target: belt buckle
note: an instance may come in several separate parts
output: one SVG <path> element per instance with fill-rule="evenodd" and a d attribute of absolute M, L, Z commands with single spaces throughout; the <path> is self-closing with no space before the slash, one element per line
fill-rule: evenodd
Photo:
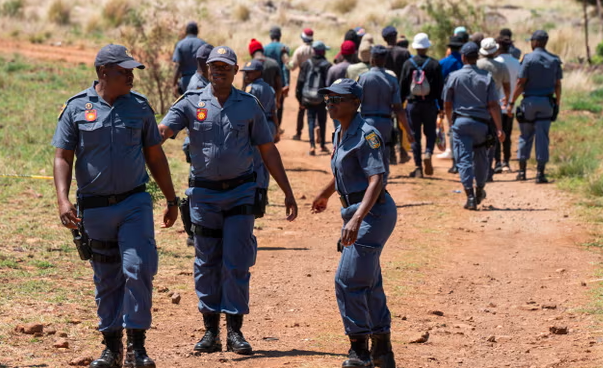
<path fill-rule="evenodd" d="M 108 201 L 109 205 L 113 205 L 117 203 L 117 197 L 114 195 L 112 195 L 108 197 Z"/>

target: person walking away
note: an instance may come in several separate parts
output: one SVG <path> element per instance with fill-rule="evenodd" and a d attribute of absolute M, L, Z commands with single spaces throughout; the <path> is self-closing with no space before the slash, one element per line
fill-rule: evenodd
<path fill-rule="evenodd" d="M 511 40 L 511 44 L 509 48 L 509 54 L 511 54 L 516 60 L 520 60 L 521 59 L 522 51 L 515 46 L 513 42 L 513 34 L 511 30 L 507 28 L 502 28 L 499 33 L 499 37 L 505 37 Z"/>
<path fill-rule="evenodd" d="M 293 71 L 302 65 L 315 54 L 312 47 L 313 39 L 313 30 L 309 28 L 305 28 L 300 35 L 303 44 L 295 50 L 287 66 L 289 70 Z M 303 128 L 305 109 L 300 99 L 298 98 L 299 107 L 297 116 L 296 133 L 292 138 L 294 140 L 301 140 L 301 135 Z M 298 96 L 296 93 L 296 99 Z"/>
<path fill-rule="evenodd" d="M 265 82 L 272 87 L 276 95 L 277 109 L 280 108 L 280 102 L 282 98 L 283 82 L 281 68 L 276 60 L 266 56 L 264 53 L 263 45 L 254 38 L 250 42 L 248 47 L 250 56 L 254 59 L 260 60 L 264 66 L 262 77 Z M 247 87 L 243 80 L 243 88 Z"/>
<path fill-rule="evenodd" d="M 135 60 L 125 46 L 110 44 L 100 49 L 94 63 L 98 80 L 93 82 L 92 86 L 69 99 L 63 107 L 52 142 L 55 148 L 54 175 L 60 218 L 63 225 L 73 231 L 79 242 L 80 258 L 89 260 L 94 274 L 95 296 L 99 320 L 98 329 L 103 336 L 104 350 L 99 358 L 90 363 L 91 368 L 147 368 L 156 368 L 155 362 L 148 356 L 145 346 L 146 331 L 151 328 L 153 279 L 158 267 L 158 258 L 153 220 L 153 202 L 145 187 L 148 180 L 147 167 L 167 200 L 162 219 L 162 227 L 171 227 L 177 219 L 179 200 L 174 191 L 167 159 L 161 146 L 161 139 L 153 111 L 145 96 L 133 91 L 134 76 L 133 69 L 145 69 L 144 65 Z M 69 198 L 74 158 L 77 189 L 77 202 L 75 207 Z M 127 349 L 124 363 L 122 336 L 125 327 L 127 336 Z"/>
<path fill-rule="evenodd" d="M 446 116 L 453 133 L 453 138 L 455 142 L 455 155 L 461 181 L 466 193 L 467 199 L 464 209 L 477 210 L 477 206 L 486 198 L 485 186 L 488 174 L 488 166 L 487 145 L 493 144 L 492 140 L 498 138 L 501 142 L 506 138 L 502 129 L 498 90 L 490 73 L 476 67 L 480 47 L 472 42 L 468 42 L 461 49 L 464 67 L 456 72 L 451 73 L 444 89 L 442 98 L 444 102 Z M 490 128 L 493 120 L 495 128 Z"/>
<path fill-rule="evenodd" d="M 196 72 L 197 69 L 196 54 L 199 48 L 206 42 L 199 38 L 198 37 L 199 28 L 196 22 L 189 22 L 186 27 L 186 36 L 176 44 L 173 54 L 172 61 L 175 63 L 173 77 L 173 92 L 176 97 L 179 96 L 185 92 L 192 77 Z"/>
<path fill-rule="evenodd" d="M 386 26 L 382 31 L 382 37 L 386 43 L 389 52 L 386 61 L 385 68 L 391 70 L 395 73 L 398 82 L 401 78 L 402 69 L 405 62 L 410 58 L 410 54 L 408 49 L 401 47 L 397 45 L 397 35 L 398 33 L 395 27 L 391 26 Z"/>
<path fill-rule="evenodd" d="M 432 45 L 426 33 L 419 33 L 414 38 L 412 46 L 416 51 L 417 55 L 406 61 L 403 66 L 400 87 L 402 102 L 408 101 L 408 112 L 410 126 L 414 135 L 414 141 L 412 145 L 413 157 L 416 167 L 414 171 L 410 173 L 410 177 L 423 178 L 423 165 L 425 165 L 425 175 L 433 175 L 432 156 L 436 142 L 436 125 L 438 114 L 442 105 L 440 101 L 443 84 L 440 63 L 427 55 L 429 49 Z M 421 132 L 421 127 L 426 137 L 425 156 L 422 161 Z"/>
<path fill-rule="evenodd" d="M 549 159 L 549 131 L 552 122 L 556 120 L 561 101 L 563 75 L 561 66 L 562 62 L 558 56 L 551 53 L 546 49 L 549 37 L 544 30 L 536 30 L 531 37 L 531 45 L 533 52 L 524 56 L 518 78 L 517 84 L 509 105 L 511 109 L 519 96 L 523 94 L 523 99 L 516 115 L 520 127 L 519 150 L 518 154 L 520 168 L 516 180 L 525 181 L 526 177 L 527 161 L 530 157 L 532 146 L 535 139 L 537 167 L 536 184 L 548 183 L 545 173 L 546 165 Z M 513 113 L 508 109 L 508 115 Z"/>
<path fill-rule="evenodd" d="M 307 112 L 310 147 L 309 155 L 314 156 L 316 146 L 314 129 L 316 124 L 318 124 L 320 137 L 319 138 L 322 152 L 329 152 L 325 145 L 326 125 L 326 106 L 322 97 L 318 92 L 322 88 L 326 87 L 326 79 L 331 63 L 326 60 L 325 55 L 327 47 L 322 41 L 315 41 L 312 46 L 315 54 L 303 64 L 300 70 L 296 87 L 296 96 L 301 102 Z"/>
<path fill-rule="evenodd" d="M 396 204 L 386 190 L 383 177 L 386 171 L 383 161 L 383 142 L 377 129 L 365 122 L 358 111 L 363 94 L 362 89 L 355 81 L 344 79 L 320 91 L 325 95 L 330 117 L 341 122 L 335 133 L 334 149 L 331 161 L 333 176 L 328 185 L 317 195 L 312 204 L 312 214 L 325 212 L 330 197 L 337 191 L 342 205 L 341 212 L 343 223 L 338 249 L 342 252 L 335 278 L 335 290 L 340 313 L 350 345 L 347 359 L 342 364 L 343 368 L 366 367 L 396 368 L 391 339 L 391 317 L 384 290 L 380 262 L 380 255 L 395 226 L 397 219 Z"/>
<path fill-rule="evenodd" d="M 289 47 L 282 43 L 281 42 L 281 28 L 277 26 L 273 26 L 269 32 L 271 42 L 264 47 L 264 52 L 265 56 L 276 60 L 279 65 L 281 71 L 282 89 L 280 100 L 278 104 L 280 106 L 277 110 L 277 118 L 280 124 L 282 120 L 285 99 L 288 95 L 290 87 L 290 72 L 286 65 L 289 61 L 289 54 L 290 52 Z"/>

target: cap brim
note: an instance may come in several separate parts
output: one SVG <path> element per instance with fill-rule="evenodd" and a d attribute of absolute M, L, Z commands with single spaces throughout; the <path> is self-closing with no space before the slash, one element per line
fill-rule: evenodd
<path fill-rule="evenodd" d="M 486 50 L 482 48 L 480 48 L 479 53 L 482 55 L 486 56 L 494 54 L 498 49 L 499 48 L 495 48 L 490 50 Z"/>
<path fill-rule="evenodd" d="M 236 62 L 231 60 L 224 57 L 213 57 L 215 58 L 210 58 L 205 62 L 208 64 L 219 61 L 231 65 L 235 65 L 236 63 Z"/>
<path fill-rule="evenodd" d="M 132 60 L 123 61 L 123 62 L 116 64 L 119 66 L 126 69 L 132 69 L 136 68 L 140 69 L 144 69 L 145 67 L 144 65 L 137 61 L 132 59 Z"/>
<path fill-rule="evenodd" d="M 461 47 L 465 44 L 464 43 L 460 43 L 452 42 L 447 44 L 448 47 Z"/>
<path fill-rule="evenodd" d="M 318 93 L 324 95 L 331 93 L 334 93 L 344 95 L 352 95 L 349 90 L 338 85 L 331 85 L 333 86 L 323 88 L 318 90 Z"/>

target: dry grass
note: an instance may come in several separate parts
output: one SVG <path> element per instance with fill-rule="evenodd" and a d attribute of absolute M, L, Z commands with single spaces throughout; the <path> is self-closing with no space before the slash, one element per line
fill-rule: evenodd
<path fill-rule="evenodd" d="M 341 14 L 347 14 L 351 12 L 356 8 L 357 4 L 357 0 L 335 0 L 330 4 L 330 8 L 335 12 Z"/>
<path fill-rule="evenodd" d="M 60 25 L 66 25 L 70 24 L 71 20 L 71 6 L 62 0 L 54 0 L 50 6 L 48 10 L 47 16 L 49 21 L 53 22 Z"/>
<path fill-rule="evenodd" d="M 105 5 L 102 13 L 104 18 L 108 25 L 115 27 L 119 26 L 125 22 L 132 8 L 131 3 L 127 0 L 109 0 Z"/>
<path fill-rule="evenodd" d="M 408 0 L 391 0 L 390 4 L 390 8 L 393 9 L 402 9 L 409 5 L 410 1 Z"/>
<path fill-rule="evenodd" d="M 589 92 L 595 89 L 596 85 L 593 79 L 593 73 L 583 69 L 575 69 L 564 74 L 563 84 L 563 88 L 570 91 L 575 92 Z"/>
<path fill-rule="evenodd" d="M 250 9 L 246 6 L 242 4 L 237 4 L 234 8 L 232 12 L 232 16 L 234 20 L 242 22 L 245 22 L 249 20 L 251 14 Z"/>
<path fill-rule="evenodd" d="M 23 18 L 24 13 L 25 1 L 23 0 L 6 0 L 2 5 L 0 9 L 0 14 L 4 16 L 15 18 Z"/>

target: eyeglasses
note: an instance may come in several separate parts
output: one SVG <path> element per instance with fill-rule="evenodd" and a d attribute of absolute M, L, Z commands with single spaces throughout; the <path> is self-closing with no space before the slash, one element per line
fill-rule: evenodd
<path fill-rule="evenodd" d="M 355 97 L 347 97 L 332 95 L 328 96 L 325 96 L 324 99 L 325 103 L 330 104 L 338 104 L 344 101 L 351 100 L 355 99 Z"/>
<path fill-rule="evenodd" d="M 212 63 L 213 64 L 208 64 L 208 65 L 211 70 L 218 71 L 223 71 L 225 72 L 233 70 L 231 65 L 220 65 L 222 66 L 215 65 Z"/>

